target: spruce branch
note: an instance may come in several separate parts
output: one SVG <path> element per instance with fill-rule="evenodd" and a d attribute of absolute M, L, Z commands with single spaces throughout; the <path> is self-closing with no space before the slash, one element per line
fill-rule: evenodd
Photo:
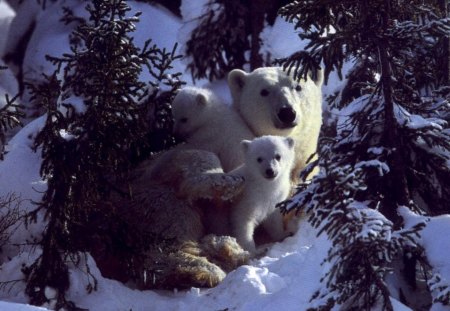
<path fill-rule="evenodd" d="M 134 254 L 143 251 L 125 227 L 130 228 L 116 206 L 109 202 L 115 183 L 120 181 L 126 184 L 131 170 L 143 147 L 153 143 L 148 137 L 155 123 L 162 121 L 160 116 L 149 120 L 149 112 L 157 106 L 158 101 L 170 102 L 181 83 L 179 73 L 171 75 L 172 63 L 177 57 L 174 50 L 167 52 L 147 42 L 142 50 L 136 47 L 131 33 L 136 29 L 135 24 L 139 19 L 139 12 L 128 18 L 130 8 L 124 0 L 109 1 L 103 0 L 94 0 L 85 7 L 90 16 L 88 20 L 79 24 L 71 34 L 72 40 L 71 51 L 60 56 L 47 56 L 47 60 L 56 67 L 55 74 L 46 77 L 46 82 L 40 85 L 31 85 L 32 100 L 46 108 L 47 114 L 44 127 L 36 136 L 34 148 L 42 152 L 41 176 L 47 180 L 48 188 L 29 219 L 36 218 L 38 213 L 44 212 L 47 223 L 41 240 L 42 254 L 34 263 L 25 269 L 27 280 L 26 292 L 29 296 L 31 303 L 40 305 L 48 300 L 44 290 L 49 286 L 57 291 L 56 308 L 75 308 L 74 304 L 66 300 L 65 295 L 69 286 L 68 261 L 77 266 L 83 259 L 87 263 L 85 251 L 107 257 L 109 251 L 124 248 L 130 251 L 124 270 L 132 269 Z M 86 290 L 94 291 L 98 282 L 86 266 L 89 283 Z M 144 82 L 139 80 L 141 71 L 148 68 L 151 81 Z M 166 128 L 171 119 L 169 110 L 162 122 Z"/>
<path fill-rule="evenodd" d="M 338 304 L 345 309 L 369 308 L 376 303 L 384 309 L 392 309 L 389 299 L 390 294 L 384 282 L 384 277 L 391 267 L 392 260 L 404 257 L 405 273 L 400 276 L 413 287 L 417 278 L 416 265 L 423 257 L 418 236 L 422 226 L 403 232 L 396 207 L 407 206 L 421 214 L 437 215 L 448 212 L 449 188 L 449 150 L 448 122 L 449 118 L 448 87 L 441 84 L 441 60 L 445 52 L 440 43 L 449 34 L 448 12 L 440 12 L 433 1 L 396 1 L 385 0 L 369 1 L 318 1 L 296 0 L 282 8 L 278 13 L 301 31 L 300 39 L 310 40 L 305 49 L 278 61 L 297 78 L 302 78 L 320 64 L 324 65 L 326 78 L 334 70 L 340 77 L 343 64 L 351 59 L 355 66 L 348 75 L 348 82 L 344 89 L 331 98 L 339 116 L 334 130 L 336 136 L 320 142 L 319 161 L 320 173 L 309 183 L 301 184 L 293 198 L 280 205 L 283 211 L 295 210 L 305 212 L 310 223 L 319 229 L 320 234 L 327 234 L 334 244 L 326 260 L 334 266 L 325 277 L 326 287 L 312 297 L 319 311 Z M 355 244 L 359 246 L 360 255 L 352 248 Z M 354 275 L 368 275 L 356 280 Z M 427 275 L 430 268 L 423 265 Z"/>

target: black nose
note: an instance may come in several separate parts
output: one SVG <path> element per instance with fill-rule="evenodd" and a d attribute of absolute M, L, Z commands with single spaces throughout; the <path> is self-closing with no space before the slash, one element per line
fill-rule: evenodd
<path fill-rule="evenodd" d="M 281 122 L 285 124 L 293 124 L 296 118 L 296 111 L 290 107 L 282 107 L 278 112 L 278 117 Z"/>
<path fill-rule="evenodd" d="M 271 179 L 273 179 L 275 177 L 275 173 L 273 169 L 266 169 L 265 174 L 266 172 L 266 178 Z"/>
<path fill-rule="evenodd" d="M 278 111 L 278 119 L 280 119 L 280 121 L 286 124 L 290 124 L 294 122 L 295 120 L 296 114 L 294 109 L 291 108 L 293 107 L 284 107 L 279 110 Z"/>

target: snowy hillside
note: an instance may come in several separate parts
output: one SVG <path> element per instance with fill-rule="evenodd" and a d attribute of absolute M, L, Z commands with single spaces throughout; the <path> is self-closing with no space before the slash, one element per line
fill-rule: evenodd
<path fill-rule="evenodd" d="M 241 310 L 246 311 L 305 310 L 314 306 L 310 301 L 313 294 L 322 286 L 320 280 L 331 267 L 323 263 L 332 244 L 324 233 L 317 237 L 318 231 L 303 219 L 296 234 L 272 246 L 264 257 L 252 260 L 249 265 L 242 266 L 230 273 L 221 284 L 211 289 L 193 289 L 185 291 L 140 291 L 117 281 L 102 277 L 92 258 L 88 256 L 76 267 L 70 267 L 70 286 L 67 298 L 83 309 L 107 311 L 177 310 L 182 311 Z M 7 37 L 20 37 L 31 19 L 35 19 L 36 27 L 30 39 L 25 55 L 23 66 L 24 80 L 35 83 L 43 80 L 42 73 L 51 74 L 55 68 L 45 60 L 45 55 L 59 56 L 70 51 L 68 36 L 72 30 L 71 24 L 66 25 L 59 21 L 63 14 L 63 7 L 70 8 L 76 16 L 86 16 L 83 3 L 77 0 L 66 0 L 55 3 L 48 1 L 50 7 L 44 10 L 34 5 L 34 0 L 24 1 L 18 13 L 27 17 L 16 21 L 16 27 L 9 27 L 15 13 L 4 1 L 0 0 L 0 54 L 4 55 Z M 33 203 L 39 201 L 46 189 L 46 181 L 41 179 L 39 170 L 41 163 L 40 150 L 32 151 L 33 139 L 44 125 L 45 119 L 41 117 L 30 122 L 9 141 L 5 158 L 0 164 L 0 197 L 15 193 L 23 200 L 21 207 L 23 212 L 36 207 Z M 27 246 L 27 242 L 40 235 L 43 229 L 43 221 L 25 228 L 24 224 L 15 229 L 12 236 L 12 245 L 5 246 L 0 256 L 0 296 L 0 311 L 34 311 L 52 309 L 55 295 L 54 289 L 48 288 L 46 295 L 50 302 L 42 307 L 27 306 L 28 298 L 24 293 L 25 286 L 21 269 L 26 264 L 30 264 L 39 254 L 40 250 Z M 143 46 L 148 37 L 159 46 L 171 50 L 176 42 L 180 43 L 179 50 L 182 54 L 184 40 L 193 27 L 193 19 L 201 14 L 202 1 L 184 1 L 181 7 L 182 19 L 177 17 L 161 6 L 154 6 L 140 2 L 129 1 L 133 13 L 142 12 L 134 38 L 138 46 Z M 422 221 L 432 224 L 422 237 L 425 245 L 429 246 L 426 251 L 438 253 L 441 278 L 450 280 L 450 245 L 436 245 L 441 241 L 433 239 L 435 235 L 448 237 L 450 233 L 449 218 L 422 218 L 403 208 L 401 215 L 407 219 L 407 227 Z M 263 53 L 267 52 L 277 57 L 285 57 L 304 47 L 292 25 L 278 17 L 273 27 L 267 26 L 261 34 Z M 19 90 L 11 70 L 0 71 L 0 108 L 5 93 L 14 94 Z M 230 103 L 230 95 L 225 80 L 210 82 L 203 80 L 194 82 L 198 86 L 210 87 L 221 97 Z M 325 97 L 342 88 L 343 83 L 333 72 L 323 90 Z M 186 60 L 176 60 L 175 70 L 183 73 L 182 79 L 189 85 L 195 84 L 186 69 Z M 390 297 L 395 311 L 412 310 L 399 302 L 400 297 Z M 85 288 L 93 281 L 92 276 L 98 280 L 98 289 L 89 294 Z M 345 71 L 349 70 L 353 63 L 349 62 L 343 66 Z M 434 306 L 432 310 L 450 310 L 449 308 Z M 148 73 L 141 76 L 142 81 L 149 80 Z M 88 264 L 90 271 L 85 271 Z"/>

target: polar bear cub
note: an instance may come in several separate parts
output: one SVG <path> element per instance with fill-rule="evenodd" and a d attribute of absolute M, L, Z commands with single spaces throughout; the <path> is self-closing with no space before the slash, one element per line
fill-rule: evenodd
<path fill-rule="evenodd" d="M 244 188 L 238 198 L 232 205 L 230 218 L 232 234 L 243 248 L 255 255 L 256 249 L 253 235 L 256 228 L 260 223 L 274 240 L 280 240 L 287 235 L 283 227 L 283 217 L 279 210 L 275 210 L 276 204 L 288 198 L 291 189 L 290 174 L 295 161 L 294 139 L 290 137 L 272 136 L 260 136 L 251 141 L 245 140 L 241 142 L 245 157 L 245 161 L 242 166 L 231 172 L 232 175 L 242 176 L 244 180 Z"/>
<path fill-rule="evenodd" d="M 225 172 L 231 171 L 243 163 L 244 159 L 240 149 L 240 142 L 245 139 L 252 139 L 254 136 L 236 111 L 224 103 L 211 91 L 207 89 L 195 87 L 185 87 L 179 91 L 172 104 L 172 112 L 174 119 L 174 134 L 186 141 L 184 148 L 206 150 L 215 153 L 219 158 Z"/>
<path fill-rule="evenodd" d="M 232 70 L 229 74 L 228 81 L 233 100 L 232 107 L 236 110 L 252 131 L 255 136 L 272 135 L 291 137 L 295 140 L 295 150 L 296 158 L 292 176 L 293 185 L 299 182 L 299 174 L 305 167 L 310 156 L 316 152 L 318 139 L 322 122 L 322 95 L 321 88 L 324 79 L 322 70 L 319 70 L 315 76 L 310 75 L 305 79 L 296 82 L 293 76 L 289 75 L 280 67 L 263 67 L 247 73 L 239 69 Z"/>

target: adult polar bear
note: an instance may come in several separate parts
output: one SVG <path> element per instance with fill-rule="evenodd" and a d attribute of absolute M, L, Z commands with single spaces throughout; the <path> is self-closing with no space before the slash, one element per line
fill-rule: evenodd
<path fill-rule="evenodd" d="M 318 138 L 322 122 L 322 96 L 321 87 L 323 83 L 323 72 L 319 70 L 316 81 L 310 78 L 301 80 L 297 82 L 280 67 L 265 67 L 256 69 L 249 74 L 237 68 L 229 73 L 228 81 L 233 101 L 233 106 L 238 112 L 256 137 L 267 135 L 273 135 L 291 137 L 295 140 L 295 163 L 292 173 L 292 182 L 297 183 L 300 171 L 304 169 L 309 157 L 316 152 Z"/>

